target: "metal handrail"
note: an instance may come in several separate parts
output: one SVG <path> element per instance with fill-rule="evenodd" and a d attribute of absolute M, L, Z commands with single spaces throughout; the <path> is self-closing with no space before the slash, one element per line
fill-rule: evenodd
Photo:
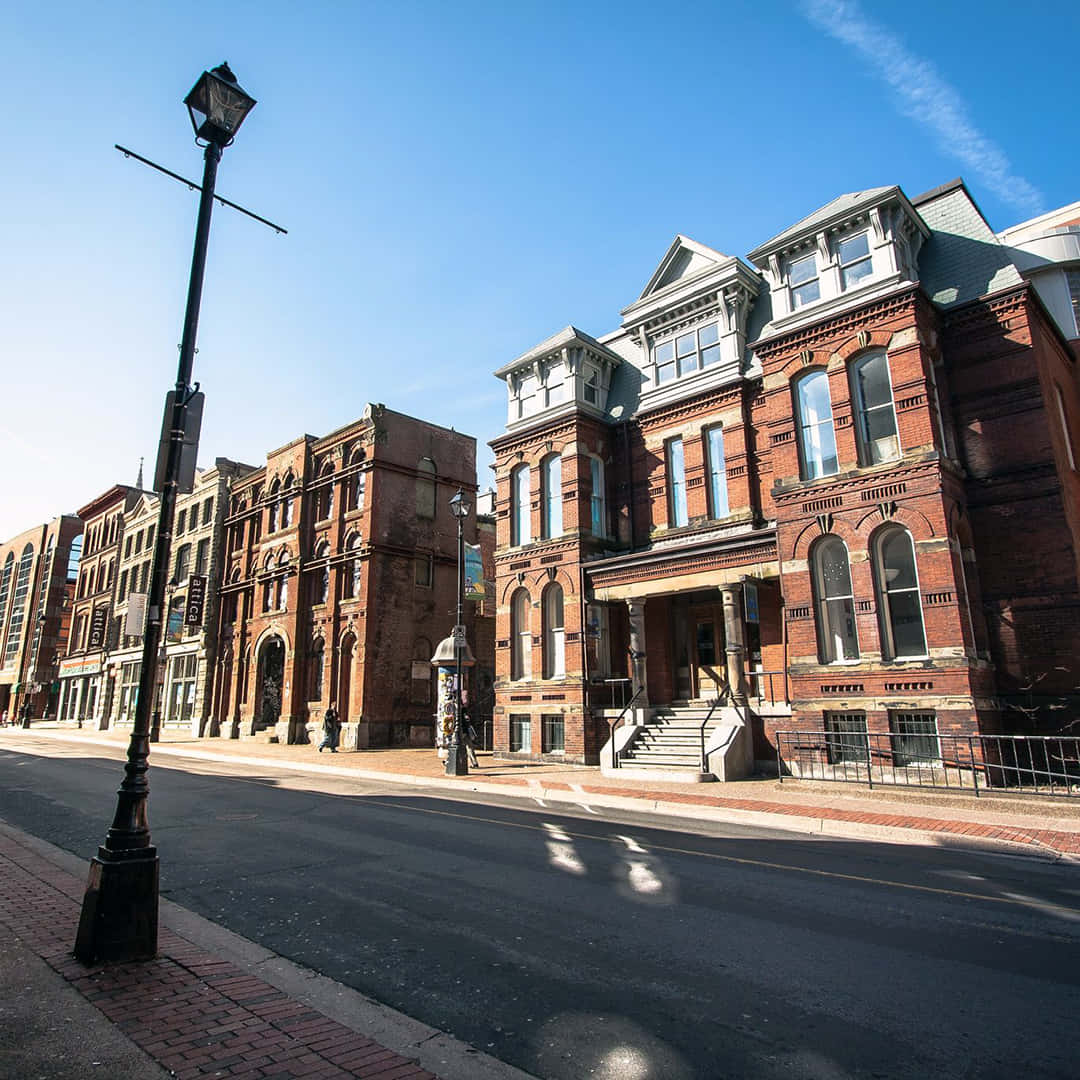
<path fill-rule="evenodd" d="M 717 708 L 721 707 L 726 700 L 734 700 L 730 685 L 705 667 L 706 673 L 712 681 L 718 694 L 711 703 L 709 711 L 699 728 L 700 752 L 700 769 L 703 774 L 708 771 L 705 747 L 705 730 Z"/>
<path fill-rule="evenodd" d="M 748 680 L 753 682 L 756 692 L 750 695 L 757 700 L 759 705 L 766 699 L 762 693 L 763 677 L 768 676 L 768 702 L 773 703 L 777 702 L 774 691 L 774 676 L 779 677 L 783 693 L 783 703 L 788 705 L 787 672 L 782 670 L 771 671 L 759 670 L 750 670 L 745 673 Z"/>
<path fill-rule="evenodd" d="M 614 741 L 614 731 L 624 719 L 636 700 L 643 692 L 645 688 L 642 686 L 635 691 L 618 716 L 614 721 L 609 724 L 609 729 L 610 741 L 612 752 L 612 768 L 618 768 L 620 767 Z"/>

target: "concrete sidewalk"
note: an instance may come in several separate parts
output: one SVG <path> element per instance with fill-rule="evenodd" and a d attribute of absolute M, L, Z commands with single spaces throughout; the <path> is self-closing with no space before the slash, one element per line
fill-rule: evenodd
<path fill-rule="evenodd" d="M 294 964 L 167 901 L 160 902 L 159 956 L 150 962 L 84 966 L 71 957 L 86 877 L 87 862 L 0 822 L 0 926 L 5 931 L 0 966 L 0 1077 L 81 1080 L 98 1075 L 105 1080 L 203 1080 L 210 1077 L 250 1080 L 348 1080 L 533 1080 L 527 1075 L 421 1023 L 385 1007 L 344 986 Z"/>
<path fill-rule="evenodd" d="M 804 833 L 1005 852 L 1058 861 L 1080 861 L 1080 798 L 1041 798 L 998 794 L 979 797 L 944 790 L 864 787 L 859 785 L 765 778 L 721 784 L 660 783 L 645 779 L 604 777 L 595 767 L 508 761 L 480 752 L 480 768 L 461 778 L 447 777 L 433 749 L 396 749 L 320 754 L 314 746 L 274 744 L 252 740 L 195 739 L 185 732 L 167 731 L 151 750 L 151 760 L 175 755 L 218 762 L 243 761 L 250 766 L 294 769 L 308 773 L 405 783 L 433 791 L 466 791 L 518 798 L 535 803 L 601 806 L 699 820 L 724 821 L 773 827 Z M 22 736 L 29 734 L 83 744 L 126 748 L 129 733 L 81 730 L 54 722 L 35 722 L 29 732 L 19 728 L 0 729 L 0 745 L 16 749 Z"/>

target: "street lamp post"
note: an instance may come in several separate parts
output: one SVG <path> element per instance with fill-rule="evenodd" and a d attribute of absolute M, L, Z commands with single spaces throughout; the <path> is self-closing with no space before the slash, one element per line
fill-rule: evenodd
<path fill-rule="evenodd" d="M 462 721 L 462 686 L 463 650 L 466 646 L 463 619 L 464 579 L 464 522 L 472 508 L 460 487 L 450 501 L 451 512 L 457 521 L 457 578 L 456 617 L 453 635 L 455 678 L 454 723 L 445 766 L 446 775 L 462 776 L 468 774 L 468 763 L 466 737 Z"/>
<path fill-rule="evenodd" d="M 157 659 L 175 505 L 180 481 L 194 353 L 217 168 L 224 147 L 228 146 L 256 101 L 241 89 L 227 63 L 203 73 L 185 99 L 198 144 L 204 147 L 204 169 L 175 392 L 169 395 L 164 422 L 164 467 L 161 473 L 159 508 L 135 717 L 113 823 L 91 864 L 74 950 L 76 958 L 84 963 L 146 959 L 156 955 L 158 923 L 158 856 L 150 840 L 147 808 L 148 794 L 149 719 L 153 703 Z"/>

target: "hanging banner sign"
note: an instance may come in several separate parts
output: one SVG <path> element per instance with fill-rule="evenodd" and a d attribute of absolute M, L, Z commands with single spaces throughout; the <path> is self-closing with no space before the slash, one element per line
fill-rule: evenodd
<path fill-rule="evenodd" d="M 147 604 L 147 593 L 132 593 L 128 598 L 124 629 L 124 635 L 135 637 L 142 637 L 145 631 Z"/>
<path fill-rule="evenodd" d="M 98 607 L 93 610 L 91 617 L 88 644 L 88 649 L 99 649 L 103 647 L 105 642 L 109 608 L 105 607 Z"/>
<path fill-rule="evenodd" d="M 481 600 L 485 599 L 486 595 L 481 556 L 481 549 L 479 545 L 472 545 L 465 543 L 464 548 L 464 594 L 467 599 Z"/>
<path fill-rule="evenodd" d="M 744 582 L 743 587 L 745 618 L 748 623 L 760 623 L 759 613 L 758 590 L 757 585 L 750 582 Z"/>
<path fill-rule="evenodd" d="M 191 627 L 203 625 L 208 580 L 206 576 L 195 575 L 189 578 L 185 612 L 184 617 L 184 624 Z"/>

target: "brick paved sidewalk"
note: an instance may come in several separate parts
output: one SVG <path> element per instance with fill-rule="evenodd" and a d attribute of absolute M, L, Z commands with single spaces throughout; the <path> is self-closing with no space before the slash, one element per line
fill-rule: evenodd
<path fill-rule="evenodd" d="M 337 1022 L 169 930 L 160 930 L 158 959 L 148 962 L 85 967 L 71 956 L 85 884 L 8 835 L 0 833 L 0 924 L 92 1003 L 133 1042 L 179 1080 L 214 1077 L 272 1080 L 303 1077 L 312 1080 L 438 1080 L 432 1072 Z"/>

